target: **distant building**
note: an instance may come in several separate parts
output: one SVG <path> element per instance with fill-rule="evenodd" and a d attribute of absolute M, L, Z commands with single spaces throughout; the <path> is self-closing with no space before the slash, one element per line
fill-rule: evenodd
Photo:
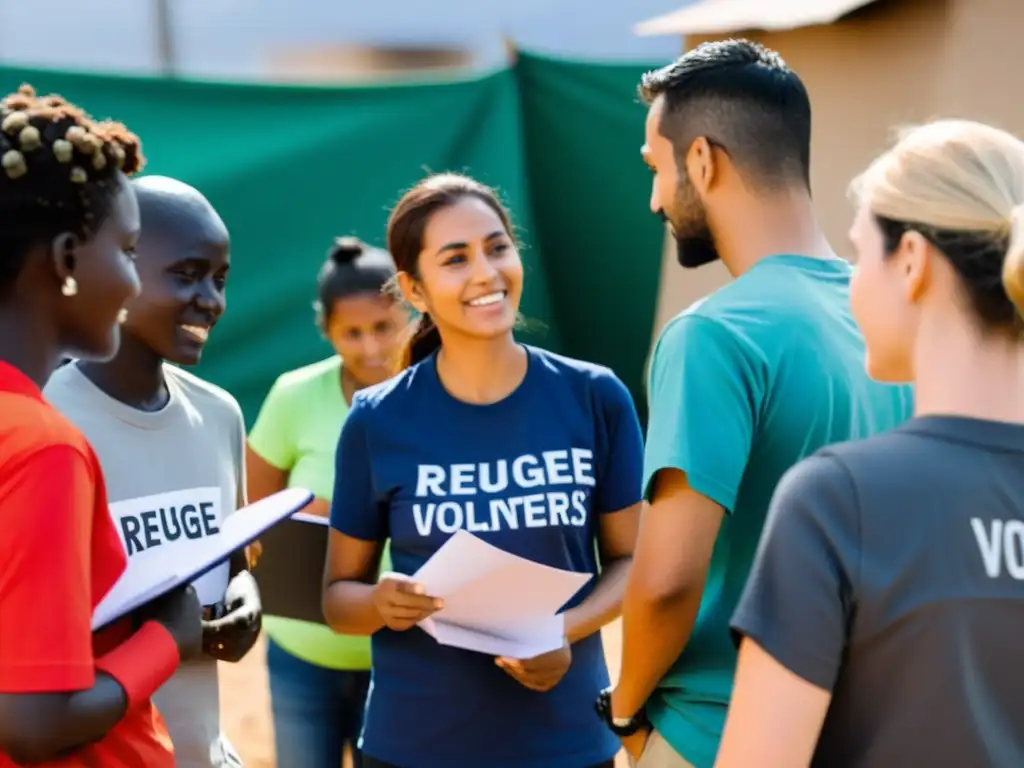
<path fill-rule="evenodd" d="M 811 174 L 814 197 L 826 234 L 839 255 L 849 255 L 847 233 L 853 214 L 846 192 L 849 181 L 889 144 L 899 126 L 940 117 L 966 117 L 991 123 L 1024 137 L 1024 112 L 1017 97 L 1017 82 L 1024 67 L 1024 56 L 1019 37 L 1024 24 L 1024 3 L 995 0 L 779 0 L 698 0 L 633 27 L 641 35 L 675 39 L 679 51 L 705 41 L 739 36 L 750 38 L 778 51 L 800 75 L 808 88 L 813 108 L 813 125 Z M 675 262 L 674 250 L 667 248 L 664 258 L 656 332 L 672 314 L 721 286 L 729 277 L 720 262 L 685 273 Z"/>

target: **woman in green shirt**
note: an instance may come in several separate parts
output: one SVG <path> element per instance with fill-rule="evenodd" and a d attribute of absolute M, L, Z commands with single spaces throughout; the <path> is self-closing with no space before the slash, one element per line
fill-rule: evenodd
<path fill-rule="evenodd" d="M 338 238 L 319 274 L 317 311 L 320 329 L 338 353 L 330 358 L 283 374 L 270 390 L 247 440 L 248 497 L 252 502 L 292 485 L 311 489 L 317 498 L 303 511 L 327 516 L 334 482 L 334 460 L 338 436 L 353 394 L 361 388 L 384 381 L 392 372 L 393 356 L 408 318 L 398 302 L 381 290 L 396 272 L 393 260 L 386 251 L 374 249 L 354 238 Z M 325 626 L 265 615 L 262 623 L 268 637 L 268 663 L 278 765 L 300 768 L 339 768 L 347 744 L 351 748 L 356 768 L 361 764 L 356 748 L 370 675 L 370 638 L 338 636 Z"/>

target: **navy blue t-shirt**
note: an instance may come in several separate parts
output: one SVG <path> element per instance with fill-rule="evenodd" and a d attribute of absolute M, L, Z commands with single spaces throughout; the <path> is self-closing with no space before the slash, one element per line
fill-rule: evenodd
<path fill-rule="evenodd" d="M 441 386 L 434 355 L 383 384 L 358 392 L 344 425 L 337 454 L 337 474 L 330 519 L 332 527 L 359 540 L 390 541 L 393 569 L 411 576 L 457 529 L 464 529 L 509 552 L 552 566 L 583 573 L 597 573 L 598 515 L 626 509 L 641 499 L 642 433 L 629 392 L 610 370 L 528 347 L 528 369 L 522 384 L 504 400 L 484 406 L 458 401 Z M 585 768 L 612 758 L 620 745 L 594 712 L 595 697 L 609 682 L 599 632 L 573 645 L 572 666 L 557 686 L 546 693 L 532 692 L 495 665 L 493 656 L 440 645 L 417 626 L 402 633 L 383 628 L 372 636 L 373 683 L 367 704 L 362 746 L 368 756 L 405 768 Z M 570 605 L 580 602 L 593 589 L 593 578 Z"/>

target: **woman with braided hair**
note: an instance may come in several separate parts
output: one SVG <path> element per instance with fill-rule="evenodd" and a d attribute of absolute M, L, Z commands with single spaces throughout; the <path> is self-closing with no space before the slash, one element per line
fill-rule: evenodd
<path fill-rule="evenodd" d="M 54 767 L 169 768 L 174 765 L 173 750 L 150 698 L 184 659 L 199 652 L 201 641 L 200 605 L 192 590 L 178 590 L 94 635 L 91 625 L 93 610 L 125 570 L 126 557 L 110 516 L 100 466 L 86 438 L 44 400 L 40 389 L 63 358 L 108 359 L 118 350 L 125 305 L 140 291 L 132 254 L 140 227 L 137 201 L 127 179 L 144 164 L 139 141 L 122 124 L 96 121 L 58 96 L 39 97 L 27 86 L 0 101 L 0 504 L 0 768 L 29 763 Z"/>

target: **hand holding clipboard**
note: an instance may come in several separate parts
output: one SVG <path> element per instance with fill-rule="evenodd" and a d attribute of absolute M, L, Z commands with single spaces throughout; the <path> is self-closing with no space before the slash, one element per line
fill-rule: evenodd
<path fill-rule="evenodd" d="M 177 552 L 175 559 L 156 562 L 129 561 L 127 569 L 94 611 L 92 626 L 95 631 L 178 587 L 192 582 L 200 576 L 230 558 L 232 553 L 242 549 L 264 533 L 309 504 L 313 497 L 312 492 L 299 488 L 292 488 L 279 492 L 238 510 L 223 522 L 220 534 L 200 540 L 184 554 Z"/>

